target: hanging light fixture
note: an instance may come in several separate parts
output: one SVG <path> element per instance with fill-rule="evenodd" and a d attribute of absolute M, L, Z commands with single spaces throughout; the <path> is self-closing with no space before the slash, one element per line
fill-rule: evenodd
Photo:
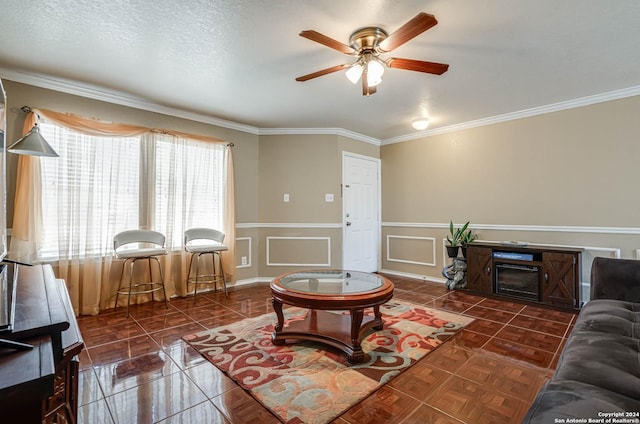
<path fill-rule="evenodd" d="M 6 149 L 10 153 L 47 157 L 59 157 L 58 154 L 44 138 L 40 133 L 39 125 L 36 123 L 29 132 L 19 139 Z M 26 106 L 21 109 L 26 112 L 30 112 L 32 110 Z"/>
<path fill-rule="evenodd" d="M 348 69 L 345 74 L 349 81 L 355 84 L 357 83 L 362 75 L 364 69 L 362 65 L 358 62 L 357 62 Z"/>
<path fill-rule="evenodd" d="M 369 61 L 367 65 L 368 67 L 367 79 L 367 83 L 369 87 L 374 87 L 378 85 L 382 82 L 382 77 L 384 73 L 384 67 L 379 61 L 375 59 Z"/>
<path fill-rule="evenodd" d="M 382 82 L 382 77 L 386 68 L 374 54 L 367 51 L 358 62 L 349 67 L 345 74 L 348 79 L 354 84 L 356 84 L 362 76 L 366 68 L 367 87 L 374 87 L 378 85 Z"/>

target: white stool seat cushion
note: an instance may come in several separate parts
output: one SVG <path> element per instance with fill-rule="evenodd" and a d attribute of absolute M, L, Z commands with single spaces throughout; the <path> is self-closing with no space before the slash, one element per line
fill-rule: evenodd
<path fill-rule="evenodd" d="M 193 244 L 195 245 L 186 246 L 185 248 L 187 252 L 194 253 L 202 253 L 209 252 L 224 251 L 228 250 L 228 246 L 221 244 Z"/>
<path fill-rule="evenodd" d="M 124 249 L 116 253 L 117 257 L 126 259 L 127 258 L 141 258 L 153 256 L 157 256 L 166 255 L 167 251 L 163 248 L 141 248 L 137 249 Z"/>

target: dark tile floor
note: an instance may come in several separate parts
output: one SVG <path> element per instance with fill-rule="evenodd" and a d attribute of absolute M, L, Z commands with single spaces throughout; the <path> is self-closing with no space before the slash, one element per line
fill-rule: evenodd
<path fill-rule="evenodd" d="M 169 310 L 160 302 L 133 306 L 128 320 L 123 309 L 106 311 L 96 316 L 84 316 L 78 319 L 86 348 L 81 354 L 79 423 L 278 423 L 277 419 L 242 389 L 181 340 L 181 336 L 272 311 L 268 283 L 230 289 L 228 299 L 221 292 L 199 294 L 195 302 L 193 297 L 171 300 Z M 396 284 L 395 297 L 401 299 L 474 317 L 475 321 L 431 354 L 335 420 L 335 424 L 358 423 L 519 423 L 539 389 L 552 374 L 560 351 L 575 319 L 574 314 L 475 296 L 459 291 L 448 291 L 440 284 L 393 276 L 387 276 Z"/>

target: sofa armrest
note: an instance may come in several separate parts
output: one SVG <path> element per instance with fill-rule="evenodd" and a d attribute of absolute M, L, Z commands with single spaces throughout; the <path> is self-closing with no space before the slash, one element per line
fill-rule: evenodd
<path fill-rule="evenodd" d="M 596 257 L 593 262 L 591 270 L 591 299 L 611 299 L 634 302 L 640 302 L 640 260 L 618 259 L 600 257 Z"/>

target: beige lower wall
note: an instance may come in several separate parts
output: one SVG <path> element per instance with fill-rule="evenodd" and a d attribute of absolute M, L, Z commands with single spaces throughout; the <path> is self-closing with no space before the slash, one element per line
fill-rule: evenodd
<path fill-rule="evenodd" d="M 470 220 L 481 240 L 496 241 L 516 240 L 532 243 L 584 247 L 582 281 L 588 284 L 591 261 L 595 255 L 640 259 L 640 198 L 637 194 L 640 171 L 637 161 L 640 156 L 640 120 L 636 117 L 640 106 L 639 96 L 415 140 L 381 147 L 383 224 L 382 233 L 383 258 L 382 269 L 440 280 L 445 259 L 444 244 L 450 219 L 460 225 Z M 435 239 L 435 265 L 426 265 L 434 262 L 431 239 Z M 416 248 L 423 250 L 416 260 Z"/>
<path fill-rule="evenodd" d="M 303 269 L 340 268 L 342 263 L 342 228 L 309 228 L 295 227 L 281 228 L 266 227 L 260 229 L 259 256 L 265 260 L 259 266 L 259 276 L 271 278 L 284 273 Z"/>
<path fill-rule="evenodd" d="M 258 241 L 260 236 L 258 228 L 246 228 L 241 226 L 236 229 L 236 281 L 241 282 L 251 282 L 255 280 L 258 275 L 258 267 L 260 260 L 258 249 Z M 243 258 L 245 258 L 245 262 L 243 265 Z"/>

